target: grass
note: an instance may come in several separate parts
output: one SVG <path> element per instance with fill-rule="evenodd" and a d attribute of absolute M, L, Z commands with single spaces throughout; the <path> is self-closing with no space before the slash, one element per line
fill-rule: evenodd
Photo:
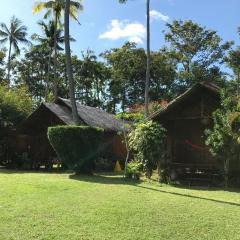
<path fill-rule="evenodd" d="M 214 189 L 186 189 L 144 182 L 140 183 L 128 182 L 119 177 L 110 175 L 98 176 L 86 176 L 76 177 L 68 174 L 15 172 L 0 170 L 0 240 L 35 240 L 39 239 L 50 240 L 63 240 L 68 239 L 75 240 L 112 239 L 116 240 L 139 239 L 189 239 L 219 239 L 240 239 L 240 194 L 235 191 L 226 191 Z"/>

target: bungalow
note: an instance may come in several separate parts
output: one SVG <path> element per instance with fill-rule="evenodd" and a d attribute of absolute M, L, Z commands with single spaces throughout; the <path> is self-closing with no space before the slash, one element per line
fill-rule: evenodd
<path fill-rule="evenodd" d="M 41 165 L 49 166 L 56 160 L 56 156 L 47 138 L 47 131 L 49 126 L 66 125 L 73 125 L 71 105 L 70 100 L 59 98 L 52 103 L 43 103 L 17 128 L 16 133 L 9 137 L 8 157 L 10 161 L 23 153 L 27 154 L 27 157 L 31 163 L 32 168 L 36 168 Z M 102 157 L 105 158 L 123 159 L 125 155 L 126 151 L 118 132 L 123 130 L 123 124 L 121 120 L 116 119 L 114 115 L 97 108 L 87 106 L 77 103 L 77 108 L 81 126 L 82 125 L 91 126 L 102 128 L 105 130 L 105 137 L 104 139 Z"/>
<path fill-rule="evenodd" d="M 202 82 L 195 85 L 178 97 L 165 106 L 164 108 L 156 112 L 149 118 L 160 123 L 167 129 L 167 157 L 164 164 L 175 170 L 182 172 L 191 171 L 191 172 L 202 171 L 213 171 L 219 168 L 219 163 L 216 158 L 211 155 L 208 148 L 205 144 L 205 135 L 204 133 L 205 129 L 213 127 L 212 113 L 220 106 L 220 89 L 215 85 L 211 83 Z"/>

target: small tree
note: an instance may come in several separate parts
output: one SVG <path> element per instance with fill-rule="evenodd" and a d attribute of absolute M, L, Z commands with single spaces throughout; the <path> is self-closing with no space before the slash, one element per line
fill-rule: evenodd
<path fill-rule="evenodd" d="M 235 161 L 240 161 L 239 149 L 240 145 L 238 140 L 239 138 L 239 132 L 234 132 L 233 121 L 236 122 L 238 118 L 235 117 L 239 114 L 240 108 L 240 104 L 239 97 L 226 97 L 223 93 L 222 98 L 221 108 L 219 109 L 213 114 L 214 126 L 212 130 L 206 130 L 207 138 L 206 143 L 210 148 L 210 152 L 215 156 L 222 162 L 224 175 L 225 187 L 228 187 L 229 183 L 229 177 L 231 168 L 231 164 Z"/>
<path fill-rule="evenodd" d="M 134 155 L 135 160 L 142 162 L 146 176 L 146 177 L 150 178 L 152 174 L 154 167 L 158 167 L 158 171 L 160 168 L 161 160 L 165 154 L 165 145 L 166 131 L 161 125 L 157 123 L 152 121 L 147 122 L 138 124 L 134 130 L 129 134 L 129 146 L 132 151 Z"/>

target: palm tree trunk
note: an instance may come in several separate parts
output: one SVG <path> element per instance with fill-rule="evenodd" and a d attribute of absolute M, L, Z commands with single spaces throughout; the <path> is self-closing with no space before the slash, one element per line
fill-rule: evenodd
<path fill-rule="evenodd" d="M 45 92 L 45 100 L 47 103 L 48 99 L 49 90 L 50 76 L 50 69 L 51 59 L 51 55 L 52 49 L 49 54 L 48 61 L 48 68 L 47 72 L 48 70 L 47 77 L 46 85 Z"/>
<path fill-rule="evenodd" d="M 7 72 L 7 77 L 8 85 L 10 88 L 10 77 L 11 63 L 10 65 L 11 61 L 11 55 L 12 43 L 10 40 L 10 43 L 8 55 L 8 64 L 7 69 L 8 67 Z"/>
<path fill-rule="evenodd" d="M 240 92 L 240 72 L 238 69 L 237 76 L 237 96 L 239 96 Z"/>
<path fill-rule="evenodd" d="M 146 74 L 145 91 L 145 108 L 144 110 L 145 116 L 147 119 L 149 112 L 149 92 L 150 74 L 150 0 L 147 0 L 147 63 Z"/>
<path fill-rule="evenodd" d="M 54 18 L 54 80 L 53 85 L 54 97 L 56 100 L 58 96 L 58 92 L 57 75 L 56 69 L 57 65 L 57 26 L 58 22 L 57 24 L 58 17 L 56 12 L 55 11 Z"/>
<path fill-rule="evenodd" d="M 69 92 L 71 103 L 72 109 L 72 113 L 73 121 L 77 124 L 79 123 L 79 119 L 78 115 L 77 110 L 75 95 L 75 86 L 73 78 L 72 68 L 71 57 L 70 43 L 69 34 L 69 16 L 70 4 L 70 0 L 66 0 L 65 7 L 64 25 L 65 31 L 65 41 L 66 65 L 67 73 L 69 84 Z"/>

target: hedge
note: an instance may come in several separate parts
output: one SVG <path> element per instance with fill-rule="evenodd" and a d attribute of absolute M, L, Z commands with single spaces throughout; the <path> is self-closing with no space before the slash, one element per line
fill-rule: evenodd
<path fill-rule="evenodd" d="M 77 173 L 89 173 L 92 171 L 94 164 L 94 160 L 98 157 L 99 147 L 103 139 L 104 130 L 99 128 L 92 127 L 86 126 L 58 126 L 54 127 L 48 127 L 48 138 L 51 144 L 58 156 L 62 163 L 69 169 L 73 170 Z"/>

